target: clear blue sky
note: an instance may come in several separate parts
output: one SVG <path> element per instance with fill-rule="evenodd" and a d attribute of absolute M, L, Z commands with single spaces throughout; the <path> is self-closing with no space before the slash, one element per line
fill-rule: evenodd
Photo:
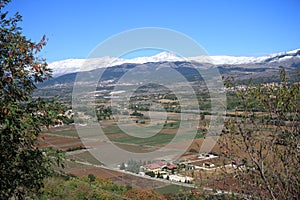
<path fill-rule="evenodd" d="M 23 18 L 22 26 L 25 35 L 37 41 L 45 34 L 49 40 L 41 55 L 50 62 L 70 58 L 85 58 L 94 47 L 107 38 L 120 32 L 135 28 L 146 27 L 160 27 L 172 29 L 183 33 L 191 37 L 204 47 L 210 55 L 234 55 L 257 56 L 300 48 L 300 0 L 184 0 L 142 0 L 131 0 L 125 1 L 105 0 L 14 0 L 5 8 L 12 12 L 19 11 Z"/>

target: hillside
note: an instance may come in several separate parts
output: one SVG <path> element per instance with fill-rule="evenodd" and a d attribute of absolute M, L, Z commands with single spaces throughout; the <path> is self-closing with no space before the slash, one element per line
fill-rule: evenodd
<path fill-rule="evenodd" d="M 59 65 L 60 61 L 50 65 L 54 71 L 54 77 L 38 85 L 38 88 L 34 94 L 45 97 L 58 95 L 59 96 L 70 97 L 76 77 L 80 73 L 86 73 L 91 75 L 103 73 L 98 83 L 108 81 L 112 84 L 117 83 L 120 78 L 128 72 L 130 71 L 137 74 L 147 72 L 142 69 L 140 73 L 132 69 L 144 68 L 148 70 L 156 70 L 162 68 L 160 67 L 168 66 L 181 74 L 190 82 L 202 80 L 201 76 L 198 72 L 198 69 L 204 73 L 206 69 L 213 68 L 217 68 L 222 76 L 227 77 L 234 77 L 237 79 L 242 81 L 252 79 L 255 83 L 268 82 L 278 82 L 279 80 L 277 75 L 281 65 L 286 69 L 289 80 L 295 81 L 297 72 L 300 68 L 300 50 L 296 50 L 285 53 L 280 53 L 258 58 L 246 57 L 215 56 L 207 57 L 203 60 L 203 57 L 194 57 L 189 61 L 183 60 L 173 54 L 164 52 L 152 57 L 142 57 L 129 60 L 120 59 L 114 62 L 113 66 L 105 68 L 104 69 L 102 63 L 107 63 L 107 58 L 98 59 L 97 61 L 93 60 L 93 68 L 88 60 L 85 62 L 87 66 L 83 69 L 97 68 L 80 72 L 80 68 L 83 61 L 78 62 L 78 60 L 68 60 L 62 61 L 62 66 Z M 216 64 L 212 64 L 208 62 L 218 63 Z M 65 69 L 64 73 L 61 69 Z M 75 67 L 71 67 L 75 64 L 76 63 Z M 62 74 L 59 76 L 55 75 Z M 138 77 L 139 75 L 134 76 Z"/>

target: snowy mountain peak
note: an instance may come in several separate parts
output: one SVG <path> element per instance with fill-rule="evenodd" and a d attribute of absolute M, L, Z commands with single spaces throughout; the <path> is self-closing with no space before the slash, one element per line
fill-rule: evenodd
<path fill-rule="evenodd" d="M 174 61 L 178 61 L 183 60 L 182 58 L 178 57 L 175 53 L 171 52 L 162 52 L 153 56 L 147 57 L 138 57 L 136 58 L 123 60 L 125 64 L 126 63 L 134 63 L 141 64 L 151 62 L 157 62 Z"/>
<path fill-rule="evenodd" d="M 99 58 L 79 59 L 69 59 L 50 63 L 49 66 L 53 71 L 53 76 L 56 77 L 64 74 L 76 72 L 81 71 L 87 71 L 103 67 L 120 65 L 125 63 L 142 64 L 152 62 L 162 62 L 167 61 L 171 62 L 180 61 L 184 61 L 185 59 L 178 56 L 172 52 L 162 52 L 156 55 L 148 57 L 147 56 L 128 59 L 109 57 L 108 56 Z M 186 60 L 194 61 L 204 63 L 211 63 L 217 65 L 228 65 L 247 64 L 268 63 L 285 61 L 291 59 L 300 59 L 300 49 L 295 49 L 295 50 L 273 54 L 267 56 L 257 57 L 235 56 L 200 56 L 187 58 Z"/>
<path fill-rule="evenodd" d="M 285 52 L 288 54 L 299 54 L 300 52 L 300 48 L 298 49 L 296 49 L 291 51 Z"/>
<path fill-rule="evenodd" d="M 152 59 L 159 61 L 175 61 L 182 60 L 182 58 L 178 57 L 175 53 L 171 52 L 162 52 L 156 55 L 152 56 Z"/>

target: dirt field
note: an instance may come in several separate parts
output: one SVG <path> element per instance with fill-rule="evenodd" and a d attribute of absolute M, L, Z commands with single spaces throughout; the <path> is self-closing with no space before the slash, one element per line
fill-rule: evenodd
<path fill-rule="evenodd" d="M 161 182 L 132 175 L 123 173 L 118 171 L 111 170 L 97 167 L 89 166 L 82 164 L 70 161 L 66 161 L 65 163 L 65 167 L 64 172 L 68 174 L 72 174 L 81 177 L 87 176 L 90 174 L 92 174 L 98 178 L 107 179 L 109 179 L 116 183 L 124 185 L 131 185 L 135 188 L 146 189 L 152 189 L 162 187 L 170 184 L 162 182 Z"/>
<path fill-rule="evenodd" d="M 121 177 L 122 175 L 122 173 L 111 170 L 99 168 L 93 167 L 87 167 L 80 169 L 66 170 L 65 172 L 68 174 L 72 174 L 77 176 L 80 177 L 89 176 L 87 175 L 92 174 L 98 178 L 107 179 L 115 178 L 117 177 Z"/>
<path fill-rule="evenodd" d="M 77 148 L 84 147 L 84 145 L 81 141 L 80 139 L 76 138 L 67 137 L 63 136 L 58 136 L 54 135 L 42 134 L 38 139 L 38 141 L 37 146 L 44 147 L 51 147 L 55 149 L 62 150 L 67 150 L 71 148 Z"/>
<path fill-rule="evenodd" d="M 150 189 L 159 188 L 165 186 L 170 185 L 170 184 L 162 182 L 144 178 L 135 176 L 128 174 L 124 174 L 123 176 L 119 177 L 114 177 L 110 178 L 113 182 L 121 184 L 126 185 L 128 184 L 133 186 L 134 188 L 138 188 L 147 190 Z"/>
<path fill-rule="evenodd" d="M 92 174 L 99 178 L 110 179 L 114 182 L 126 185 L 129 184 L 135 187 L 145 189 L 150 189 L 162 187 L 169 184 L 162 182 L 122 173 L 117 171 L 101 168 L 69 161 L 66 161 L 64 172 L 67 173 L 82 177 Z M 69 150 L 72 148 L 84 147 L 84 143 L 88 149 L 99 148 L 105 148 L 109 143 L 105 141 L 97 140 L 96 137 L 87 137 L 80 139 L 74 135 L 75 128 L 71 126 L 72 127 L 58 128 L 58 135 L 53 129 L 50 134 L 43 134 L 39 139 L 38 146 L 50 146 L 56 149 L 65 150 Z M 227 179 L 227 177 L 222 178 L 224 175 L 224 170 L 220 169 L 213 170 L 195 170 L 193 173 L 188 171 L 184 175 L 193 176 L 196 180 L 198 184 L 208 186 L 214 186 L 215 188 L 222 189 L 231 190 L 231 186 L 235 187 L 231 179 L 222 182 L 219 180 Z M 124 139 L 114 144 L 125 150 L 133 152 L 140 152 L 144 153 L 155 150 L 163 146 L 161 143 L 165 138 L 159 136 L 158 141 L 150 146 L 137 143 L 133 143 L 129 140 Z M 67 158 L 85 163 L 90 163 L 96 165 L 102 165 L 98 160 L 86 150 L 81 150 L 79 151 L 71 151 L 67 153 Z M 185 150 L 195 149 L 198 152 L 204 140 L 203 138 L 199 138 L 192 141 L 184 141 L 170 144 L 168 148 L 179 149 L 183 149 L 183 147 L 189 147 Z M 198 153 L 187 152 L 182 155 L 182 159 L 194 160 L 198 159 Z M 108 133 L 112 138 L 116 139 L 124 137 L 122 133 L 115 133 Z M 212 151 L 222 154 L 222 148 L 218 144 L 212 148 Z M 221 159 L 215 159 L 211 162 L 218 166 L 219 166 L 225 162 Z M 164 134 L 172 136 L 174 130 L 172 129 L 166 129 Z M 192 164 L 195 165 L 202 166 L 203 162 L 199 161 Z M 111 121 L 106 123 L 106 128 L 109 129 L 109 125 L 113 125 Z M 111 131 L 118 130 L 112 127 Z M 91 133 L 97 130 L 91 129 Z M 230 162 L 228 159 L 226 162 Z"/>

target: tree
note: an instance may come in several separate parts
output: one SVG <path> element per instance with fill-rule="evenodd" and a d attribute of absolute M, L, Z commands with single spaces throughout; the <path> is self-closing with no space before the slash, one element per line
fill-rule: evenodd
<path fill-rule="evenodd" d="M 153 171 L 149 171 L 145 173 L 147 175 L 151 177 L 155 177 L 155 173 Z"/>
<path fill-rule="evenodd" d="M 125 163 L 123 161 L 120 166 L 120 170 L 125 170 L 126 168 Z"/>
<path fill-rule="evenodd" d="M 162 178 L 162 175 L 158 172 L 156 176 L 158 178 Z"/>
<path fill-rule="evenodd" d="M 95 174 L 88 174 L 88 178 L 90 182 L 94 182 L 96 179 L 97 178 L 93 175 Z"/>
<path fill-rule="evenodd" d="M 300 160 L 300 87 L 299 82 L 289 83 L 286 78 L 286 73 L 284 69 L 281 70 L 281 82 L 277 84 L 261 84 L 255 85 L 250 82 L 248 86 L 241 90 L 236 90 L 236 94 L 239 100 L 240 108 L 243 112 L 236 116 L 228 119 L 222 140 L 223 147 L 227 148 L 230 157 L 236 164 L 241 163 L 241 167 L 237 171 L 235 176 L 241 184 L 243 192 L 250 194 L 254 197 L 278 199 L 298 199 L 300 192 L 299 174 Z M 237 82 L 226 80 L 227 86 L 233 88 Z"/>
<path fill-rule="evenodd" d="M 31 193 L 38 192 L 42 186 L 44 177 L 51 175 L 51 165 L 50 152 L 36 147 L 36 142 L 38 137 L 41 132 L 41 126 L 48 127 L 52 124 L 57 123 L 57 117 L 62 108 L 57 102 L 46 102 L 39 98 L 34 100 L 31 96 L 33 91 L 36 87 L 36 83 L 41 82 L 50 77 L 51 71 L 47 66 L 45 60 L 35 56 L 47 42 L 45 37 L 38 43 L 33 42 L 22 35 L 21 29 L 18 25 L 22 18 L 17 12 L 13 17 L 8 17 L 8 13 L 3 11 L 4 8 L 10 0 L 0 0 L 0 7 L 0 86 L 0 161 L 0 199 L 7 199 L 12 197 L 15 199 L 23 199 Z M 54 152 L 59 154 L 61 152 Z M 59 162 L 59 159 L 55 161 Z"/>
<path fill-rule="evenodd" d="M 124 198 L 128 199 L 137 200 L 142 199 L 149 200 L 147 199 L 156 200 L 162 200 L 167 199 L 164 196 L 154 191 L 135 189 L 137 188 L 132 188 L 134 189 L 129 190 L 124 194 Z"/>

